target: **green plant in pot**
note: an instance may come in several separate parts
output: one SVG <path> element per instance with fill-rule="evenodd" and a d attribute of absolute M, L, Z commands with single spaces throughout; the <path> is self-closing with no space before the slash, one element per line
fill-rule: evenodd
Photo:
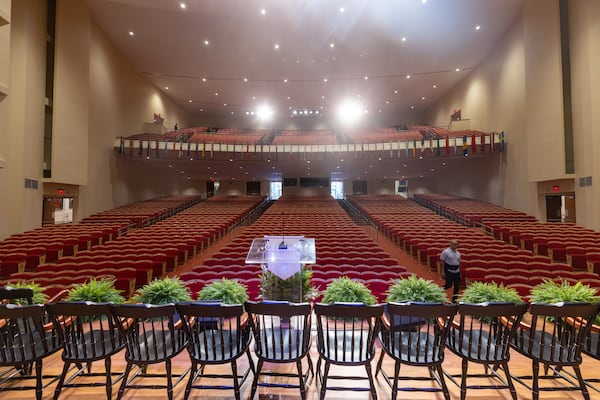
<path fill-rule="evenodd" d="M 301 279 L 302 301 L 306 302 L 313 300 L 317 296 L 318 292 L 310 283 L 312 275 L 312 269 L 303 267 L 302 271 L 285 280 L 268 271 L 264 271 L 261 275 L 261 296 L 263 299 L 276 300 L 284 300 L 298 302 L 297 294 Z"/>
<path fill-rule="evenodd" d="M 558 281 L 546 280 L 531 289 L 529 298 L 531 302 L 536 303 L 550 304 L 563 302 L 568 303 L 574 302 L 595 303 L 600 302 L 600 296 L 597 295 L 597 290 L 585 284 L 578 282 L 571 284 L 565 280 Z M 594 322 L 595 325 L 600 325 L 600 316 L 597 316 Z"/>
<path fill-rule="evenodd" d="M 24 288 L 32 289 L 33 293 L 32 300 L 33 304 L 45 304 L 49 297 L 43 292 L 43 288 L 38 284 L 32 281 L 20 281 L 15 283 L 10 283 L 10 287 L 15 289 Z M 19 299 L 15 299 L 14 302 L 16 304 L 20 304 L 22 305 L 27 304 L 25 300 Z"/>
<path fill-rule="evenodd" d="M 447 303 L 448 299 L 444 289 L 432 281 L 428 280 L 413 275 L 403 279 L 394 280 L 393 284 L 389 287 L 386 293 L 388 302 L 398 302 L 409 301 L 427 303 Z"/>
<path fill-rule="evenodd" d="M 460 299 L 461 302 L 475 304 L 479 303 L 492 302 L 523 303 L 522 299 L 516 290 L 512 288 L 505 287 L 501 284 L 499 285 L 494 282 L 489 283 L 487 282 L 471 282 L 464 291 Z"/>
<path fill-rule="evenodd" d="M 223 278 L 223 279 L 209 283 L 198 292 L 198 300 L 204 301 L 211 300 L 218 300 L 226 304 L 244 304 L 248 299 L 248 295 L 246 286 L 235 280 Z"/>
<path fill-rule="evenodd" d="M 109 302 L 117 304 L 123 303 L 125 299 L 120 293 L 122 292 L 114 287 L 115 279 L 102 278 L 104 279 L 93 279 L 81 284 L 75 284 L 69 291 L 66 301 L 77 302 L 87 301 L 94 302 Z"/>
<path fill-rule="evenodd" d="M 131 298 L 132 302 L 150 304 L 165 304 L 174 303 L 192 300 L 188 289 L 183 281 L 176 277 L 172 278 L 166 277 L 162 279 L 156 279 L 139 289 L 136 294 Z"/>
<path fill-rule="evenodd" d="M 332 281 L 327 287 L 324 292 L 322 302 L 329 304 L 339 302 L 358 303 L 362 303 L 366 305 L 371 305 L 376 304 L 377 300 L 375 296 L 371 292 L 363 283 L 351 280 L 346 277 L 341 277 Z"/>

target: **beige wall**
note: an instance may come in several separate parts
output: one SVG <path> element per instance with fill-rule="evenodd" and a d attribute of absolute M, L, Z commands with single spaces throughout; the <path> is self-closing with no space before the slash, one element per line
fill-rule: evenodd
<path fill-rule="evenodd" d="M 40 225 L 42 217 L 42 168 L 45 72 L 45 1 L 31 1 L 25 2 L 13 2 L 10 11 L 10 47 L 8 59 L 10 78 L 6 83 L 10 92 L 0 103 L 0 125 L 0 157 L 6 160 L 4 168 L 0 168 L 0 185 L 3 189 L 0 198 L 0 237 L 4 237 L 12 233 L 28 230 Z M 26 189 L 24 184 L 25 178 L 33 179 L 39 182 L 38 189 Z M 3 42 L 0 47 L 5 46 L 7 42 Z"/>
<path fill-rule="evenodd" d="M 462 109 L 462 117 L 471 120 L 471 128 L 485 132 L 494 131 L 504 131 L 507 148 L 507 152 L 485 159 L 472 159 L 473 166 L 450 172 L 438 178 L 435 187 L 436 191 L 467 197 L 472 197 L 523 211 L 541 218 L 545 211 L 540 209 L 536 187 L 528 178 L 528 148 L 526 125 L 527 112 L 526 104 L 524 23 L 522 18 L 518 18 L 486 59 L 463 81 L 449 92 L 431 109 L 427 122 L 436 125 L 447 125 L 454 109 Z M 530 162 L 540 161 L 535 159 Z"/>
<path fill-rule="evenodd" d="M 600 2 L 593 0 L 580 0 L 569 3 L 570 25 L 570 48 L 571 52 L 574 143 L 576 181 L 575 194 L 577 213 L 577 223 L 591 228 L 600 229 L 600 78 L 597 73 L 600 62 L 600 53 L 597 46 L 600 41 Z M 591 187 L 579 187 L 579 177 L 592 176 L 594 181 Z"/>

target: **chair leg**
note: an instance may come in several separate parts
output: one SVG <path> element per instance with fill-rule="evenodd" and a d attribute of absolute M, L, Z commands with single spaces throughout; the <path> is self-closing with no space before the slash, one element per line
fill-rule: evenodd
<path fill-rule="evenodd" d="M 515 387 L 509 371 L 509 369 L 508 362 L 506 362 L 502 364 L 502 368 L 505 374 L 507 383 L 513 400 L 517 400 L 517 395 Z"/>
<path fill-rule="evenodd" d="M 461 387 L 460 389 L 461 393 L 461 400 L 466 400 L 466 386 L 467 375 L 468 365 L 468 361 L 465 357 L 462 360 L 462 366 Z"/>
<path fill-rule="evenodd" d="M 582 394 L 585 400 L 590 400 L 589 392 L 586 384 L 581 374 L 580 367 L 576 364 L 573 368 L 578 380 L 580 388 L 581 388 Z"/>
<path fill-rule="evenodd" d="M 369 362 L 365 364 L 365 366 L 370 386 L 371 396 L 372 400 L 377 400 L 377 394 L 375 386 L 372 372 L 372 368 L 370 362 Z"/>
<path fill-rule="evenodd" d="M 320 400 L 324 400 L 326 392 L 327 384 L 327 379 L 330 367 L 330 365 L 329 361 L 325 361 L 323 375 L 321 383 L 320 394 Z M 320 362 L 322 360 L 319 360 L 319 364 Z"/>
<path fill-rule="evenodd" d="M 60 377 L 56 387 L 55 390 L 54 396 L 54 400 L 57 400 L 59 396 L 61 391 L 67 374 L 70 366 L 70 362 L 65 362 L 63 368 L 63 370 Z"/>
<path fill-rule="evenodd" d="M 249 366 L 253 374 L 256 374 L 256 371 L 253 359 L 252 358 L 251 354 L 249 349 L 247 349 L 246 353 L 248 358 Z"/>
<path fill-rule="evenodd" d="M 376 368 L 375 375 L 376 378 L 379 373 L 380 373 L 382 366 L 382 364 L 384 356 L 385 351 L 382 351 L 379 358 Z"/>
<path fill-rule="evenodd" d="M 123 377 L 123 380 L 119 388 L 117 400 L 121 400 L 122 396 L 127 385 L 127 383 L 128 377 L 131 371 L 133 364 L 132 364 L 128 362 L 125 369 Z"/>
<path fill-rule="evenodd" d="M 107 400 L 111 400 L 112 396 L 112 386 L 111 365 L 111 360 L 110 356 L 105 358 L 105 367 L 106 381 L 105 388 L 107 396 Z M 89 371 L 91 371 L 91 363 L 89 363 Z"/>
<path fill-rule="evenodd" d="M 296 364 L 298 372 L 299 384 L 301 399 L 304 400 L 306 399 L 306 387 L 303 376 L 302 371 L 302 363 L 300 359 L 298 359 L 297 361 L 296 359 Z"/>
<path fill-rule="evenodd" d="M 167 380 L 167 392 L 168 400 L 172 400 L 173 398 L 173 391 L 172 376 L 171 359 L 167 358 L 165 361 L 166 374 Z"/>
<path fill-rule="evenodd" d="M 261 358 L 260 360 L 259 358 L 256 369 L 256 373 L 255 373 L 252 385 L 251 394 L 249 400 L 253 400 L 257 390 L 259 375 L 260 377 L 260 372 L 262 368 L 264 362 Z"/>
<path fill-rule="evenodd" d="M 435 366 L 435 367 L 437 374 L 441 383 L 442 388 L 445 400 L 450 400 L 450 396 L 448 388 L 445 380 L 443 371 L 441 363 Z"/>
<path fill-rule="evenodd" d="M 195 378 L 196 378 L 197 366 L 197 362 L 193 360 L 191 362 L 190 376 L 186 385 L 185 391 L 184 394 L 184 400 L 188 399 L 190 394 L 192 385 Z"/>
<path fill-rule="evenodd" d="M 38 400 L 42 400 L 43 393 L 42 378 L 42 361 L 41 359 L 35 362 L 36 374 L 36 399 Z"/>
<path fill-rule="evenodd" d="M 392 400 L 396 400 L 397 399 L 398 389 L 398 383 L 401 365 L 400 361 L 396 360 L 395 362 L 394 369 L 394 375 L 392 389 Z M 382 354 L 379 361 L 381 362 L 381 361 L 383 357 L 383 352 Z M 378 367 L 379 369 L 379 364 Z"/>
<path fill-rule="evenodd" d="M 231 363 L 232 376 L 233 378 L 235 400 L 240 400 L 240 387 L 238 377 L 237 366 L 237 362 L 238 361 L 234 360 Z"/>
<path fill-rule="evenodd" d="M 539 362 L 533 361 L 532 362 L 532 399 L 534 400 L 538 400 L 539 398 Z"/>

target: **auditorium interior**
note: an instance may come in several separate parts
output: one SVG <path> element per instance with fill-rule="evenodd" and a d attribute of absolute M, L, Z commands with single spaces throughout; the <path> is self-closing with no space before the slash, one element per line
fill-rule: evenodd
<path fill-rule="evenodd" d="M 600 79 L 595 72 L 600 64 L 600 1 L 589 0 L 0 0 L 0 335 L 0 390 L 4 399 L 97 398 L 167 398 L 352 399 L 401 398 L 600 399 L 600 325 L 593 324 L 600 301 L 600 193 L 592 184 L 600 165 Z M 225 278 L 244 284 L 249 302 L 242 308 L 199 303 L 205 314 L 183 302 L 145 311 L 168 314 L 134 315 L 136 304 L 97 306 L 77 311 L 64 305 L 73 288 L 94 280 L 109 279 L 128 303 L 138 303 L 144 286 L 178 277 L 194 303 L 206 286 Z M 410 312 L 388 299 L 395 283 L 419 277 L 443 287 L 446 276 L 440 254 L 452 239 L 459 241 L 461 296 L 472 285 L 488 283 L 511 289 L 523 303 L 439 304 L 435 315 L 422 304 L 417 317 L 393 313 Z M 299 298 L 283 304 L 265 286 L 279 268 L 300 265 Z M 375 305 L 357 306 L 354 299 L 323 304 L 330 284 L 347 278 L 370 291 Z M 566 298 L 552 307 L 532 300 L 548 283 L 592 290 L 589 299 Z M 47 306 L 12 306 L 11 286 L 34 281 L 46 296 Z M 92 349 L 103 356 L 77 355 L 75 326 L 91 336 Z M 161 350 L 174 346 L 163 358 L 144 360 L 141 348 Z M 209 361 L 198 361 L 210 351 L 198 349 L 207 341 L 224 353 Z M 282 313 L 276 329 L 263 312 L 270 307 Z M 224 342 L 247 341 L 234 357 Z M 288 260 L 288 247 L 313 251 Z M 425 354 L 410 355 L 412 341 L 423 343 Z M 259 263 L 248 253 L 262 238 Z M 214 312 L 222 308 L 229 314 L 224 324 Z M 134 348 L 138 328 L 148 336 Z M 485 340 L 486 355 L 470 347 Z M 283 261 L 265 262 L 269 250 Z M 19 378 L 33 378 L 28 387 Z"/>

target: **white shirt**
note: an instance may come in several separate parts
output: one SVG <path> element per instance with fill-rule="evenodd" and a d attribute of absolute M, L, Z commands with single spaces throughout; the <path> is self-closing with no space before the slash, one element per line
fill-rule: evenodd
<path fill-rule="evenodd" d="M 440 260 L 445 263 L 451 266 L 459 266 L 460 264 L 460 252 L 449 247 L 442 251 L 442 252 L 440 256 Z"/>

